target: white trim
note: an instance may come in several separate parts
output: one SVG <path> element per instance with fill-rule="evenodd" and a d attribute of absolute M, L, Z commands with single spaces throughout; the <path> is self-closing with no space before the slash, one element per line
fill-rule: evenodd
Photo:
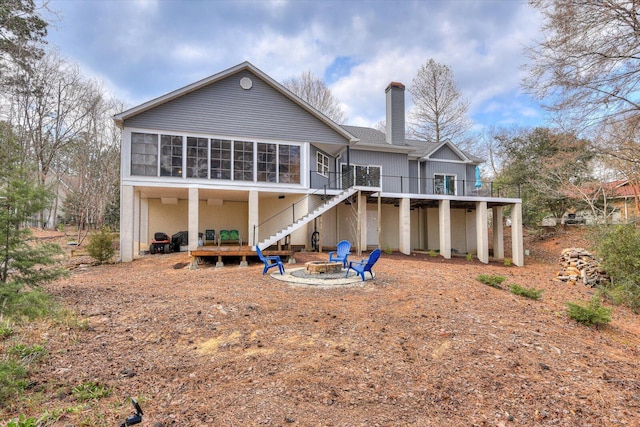
<path fill-rule="evenodd" d="M 426 161 L 437 163 L 444 163 L 463 164 L 475 164 L 475 163 L 469 160 L 470 161 L 451 160 L 441 159 L 428 159 L 424 157 L 419 160 Z"/>
<path fill-rule="evenodd" d="M 425 155 L 424 159 L 434 160 L 438 159 L 431 159 L 431 155 L 434 154 L 444 146 L 447 145 L 461 160 L 459 161 L 466 163 L 472 162 L 472 160 L 453 144 L 448 140 L 441 143 L 432 150 L 429 154 Z"/>

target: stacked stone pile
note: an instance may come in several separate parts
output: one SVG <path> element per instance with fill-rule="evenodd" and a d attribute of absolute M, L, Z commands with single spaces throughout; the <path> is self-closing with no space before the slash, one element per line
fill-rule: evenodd
<path fill-rule="evenodd" d="M 574 285 L 579 282 L 590 287 L 594 287 L 603 284 L 608 283 L 609 279 L 607 275 L 601 268 L 599 262 L 593 254 L 582 248 L 567 248 L 562 251 L 560 258 L 560 265 L 562 270 L 558 272 L 557 279 Z"/>

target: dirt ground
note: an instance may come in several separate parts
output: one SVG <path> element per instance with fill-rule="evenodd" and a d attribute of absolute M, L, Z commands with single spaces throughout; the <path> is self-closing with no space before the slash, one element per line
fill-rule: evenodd
<path fill-rule="evenodd" d="M 384 254 L 374 268 L 377 277 L 356 286 L 322 289 L 292 285 L 262 274 L 262 265 L 253 260 L 248 267 L 203 265 L 191 271 L 186 253 L 147 256 L 132 263 L 98 266 L 82 265 L 72 271 L 70 277 L 46 286 L 64 305 L 89 324 L 87 329 L 68 327 L 63 324 L 35 325 L 20 338 L 47 345 L 49 354 L 31 379 L 34 385 L 18 402 L 11 402 L 0 414 L 0 420 L 23 414 L 31 416 L 78 406 L 70 389 L 89 380 L 113 387 L 111 396 L 81 406 L 79 411 L 59 411 L 55 425 L 118 425 L 133 411 L 126 397 L 136 395 L 144 412 L 143 426 L 288 426 L 640 426 L 640 327 L 637 315 L 622 307 L 615 307 L 611 324 L 599 329 L 582 326 L 566 316 L 565 301 L 587 301 L 595 291 L 591 288 L 554 281 L 562 248 L 587 245 L 578 227 L 541 240 L 527 237 L 525 247 L 530 253 L 523 268 L 456 258 L 449 260 L 421 255 Z M 505 289 L 512 283 L 545 290 L 541 300 L 535 301 L 516 296 Z M 502 291 L 475 280 L 480 273 L 506 276 Z M 295 268 L 309 260 L 326 259 L 324 254 L 298 253 Z"/>

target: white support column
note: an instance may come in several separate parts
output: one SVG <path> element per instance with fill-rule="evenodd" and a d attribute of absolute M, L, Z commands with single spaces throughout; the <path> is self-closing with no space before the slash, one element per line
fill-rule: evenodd
<path fill-rule="evenodd" d="M 248 197 L 248 239 L 247 239 L 249 246 L 253 247 L 258 243 L 259 237 L 258 230 L 257 228 L 254 237 L 254 226 L 257 226 L 259 223 L 259 192 L 255 190 L 250 190 Z"/>
<path fill-rule="evenodd" d="M 411 255 L 411 228 L 410 205 L 410 198 L 404 198 L 400 200 L 399 207 L 399 251 L 406 255 Z"/>
<path fill-rule="evenodd" d="M 121 190 L 120 224 L 120 254 L 122 262 L 131 262 L 133 259 L 134 237 L 134 222 L 135 218 L 134 205 L 134 186 L 122 185 Z"/>
<path fill-rule="evenodd" d="M 477 246 L 477 256 L 478 260 L 485 264 L 489 262 L 488 239 L 488 227 L 487 223 L 488 219 L 487 212 L 487 203 L 484 201 L 480 202 L 476 202 L 476 224 Z"/>
<path fill-rule="evenodd" d="M 198 246 L 198 242 L 199 210 L 199 190 L 196 186 L 195 188 L 189 188 L 188 201 L 188 248 L 191 252 L 191 250 L 196 250 Z"/>
<path fill-rule="evenodd" d="M 511 223 L 512 245 L 512 260 L 514 265 L 519 266 L 524 266 L 524 260 L 523 238 L 522 207 L 521 202 L 511 205 Z"/>
<path fill-rule="evenodd" d="M 366 202 L 367 198 L 366 195 L 360 194 L 358 201 L 358 213 L 360 224 L 360 247 L 362 251 L 367 251 L 367 217 Z"/>
<path fill-rule="evenodd" d="M 133 198 L 133 248 L 132 250 L 133 258 L 136 259 L 141 257 L 141 226 L 142 222 L 141 201 L 140 192 L 134 189 Z M 148 222 L 148 218 L 147 216 L 143 222 Z"/>
<path fill-rule="evenodd" d="M 447 259 L 451 259 L 451 227 L 450 204 L 450 200 L 439 200 L 439 237 L 440 255 Z"/>
<path fill-rule="evenodd" d="M 503 213 L 503 206 L 498 206 L 493 208 L 493 216 L 492 220 L 493 230 L 493 255 L 494 259 L 504 259 L 504 236 Z"/>

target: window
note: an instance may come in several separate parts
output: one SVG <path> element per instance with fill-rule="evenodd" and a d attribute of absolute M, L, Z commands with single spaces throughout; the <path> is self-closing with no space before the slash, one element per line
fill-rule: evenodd
<path fill-rule="evenodd" d="M 177 177 L 271 183 L 299 184 L 301 180 L 301 146 L 284 144 L 273 142 L 237 141 L 229 139 L 220 139 L 181 135 L 162 135 L 131 132 L 131 175 L 148 176 Z M 328 172 L 328 157 L 323 158 Z"/>
<path fill-rule="evenodd" d="M 131 175 L 146 176 L 158 176 L 158 134 L 134 133 L 131 134 Z"/>
<path fill-rule="evenodd" d="M 208 154 L 208 139 L 206 138 L 187 137 L 187 177 L 196 178 L 207 178 L 208 176 L 207 158 Z"/>
<path fill-rule="evenodd" d="M 454 195 L 456 194 L 456 190 L 455 186 L 456 182 L 456 178 L 454 175 L 434 174 L 434 190 L 435 194 Z"/>
<path fill-rule="evenodd" d="M 371 187 L 380 187 L 381 167 L 379 166 L 372 166 L 354 165 L 350 165 L 350 174 L 346 164 L 341 164 L 343 187 L 349 186 L 349 184 L 353 185 Z"/>
<path fill-rule="evenodd" d="M 182 177 L 182 167 L 183 149 L 182 144 L 183 140 L 182 136 L 168 135 L 161 135 L 161 139 L 160 143 L 161 147 L 160 176 L 167 176 Z"/>
<path fill-rule="evenodd" d="M 300 184 L 300 147 L 291 145 L 279 145 L 279 183 L 289 183 Z"/>
<path fill-rule="evenodd" d="M 278 175 L 277 172 L 277 150 L 278 146 L 276 144 L 258 143 L 257 146 L 257 153 L 258 157 L 257 162 L 257 182 L 269 182 L 273 183 L 277 182 Z"/>
<path fill-rule="evenodd" d="M 329 177 L 330 168 L 329 167 L 329 157 L 322 153 L 321 152 L 317 152 L 317 173 L 325 177 Z"/>
<path fill-rule="evenodd" d="M 233 179 L 241 181 L 253 181 L 253 143 L 244 141 L 234 141 L 234 172 Z"/>
<path fill-rule="evenodd" d="M 211 144 L 210 179 L 231 179 L 232 162 L 231 149 L 231 141 L 229 140 L 212 139 Z"/>

